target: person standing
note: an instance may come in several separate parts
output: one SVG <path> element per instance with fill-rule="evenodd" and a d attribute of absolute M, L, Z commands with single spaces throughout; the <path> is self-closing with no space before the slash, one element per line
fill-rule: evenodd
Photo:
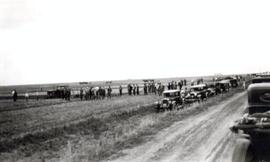
<path fill-rule="evenodd" d="M 17 90 L 16 92 L 15 88 L 12 92 L 13 101 L 16 102 L 17 100 L 17 96 L 18 98 L 17 94 Z"/>
<path fill-rule="evenodd" d="M 93 99 L 92 98 L 92 91 L 93 87 L 91 86 L 89 90 L 89 100 Z"/>
<path fill-rule="evenodd" d="M 119 89 L 119 95 L 122 96 L 122 86 L 120 84 Z"/>
<path fill-rule="evenodd" d="M 28 103 L 29 95 L 26 91 L 25 96 L 25 98 Z"/>
<path fill-rule="evenodd" d="M 246 83 L 247 82 L 243 81 L 243 88 L 245 91 L 246 87 Z"/>
<path fill-rule="evenodd" d="M 147 95 L 147 86 L 145 82 L 144 87 L 144 95 Z"/>
<path fill-rule="evenodd" d="M 68 89 L 67 92 L 67 100 L 70 101 L 71 95 L 71 89 Z"/>
<path fill-rule="evenodd" d="M 109 85 L 108 90 L 108 97 L 111 98 L 112 89 Z"/>
<path fill-rule="evenodd" d="M 169 81 L 168 86 L 168 90 L 171 90 L 171 83 Z"/>
<path fill-rule="evenodd" d="M 83 98 L 83 89 L 81 87 L 80 92 L 80 99 L 82 102 Z"/>
<path fill-rule="evenodd" d="M 135 97 L 136 93 L 136 86 L 137 85 L 133 84 L 133 94 Z"/>
<path fill-rule="evenodd" d="M 160 97 L 162 93 L 162 91 L 161 93 L 162 87 L 161 83 L 159 83 L 158 86 L 157 90 L 159 95 Z"/>
<path fill-rule="evenodd" d="M 194 84 L 194 80 L 191 80 L 191 86 L 195 85 Z"/>
<path fill-rule="evenodd" d="M 155 84 L 153 84 L 153 92 L 156 96 L 157 90 L 157 88 Z"/>
<path fill-rule="evenodd" d="M 132 88 L 131 84 L 128 84 L 128 93 L 130 96 L 132 92 Z"/>
<path fill-rule="evenodd" d="M 182 88 L 182 85 L 180 81 L 178 83 L 179 90 L 183 89 Z"/>
<path fill-rule="evenodd" d="M 136 85 L 137 91 L 137 95 L 139 95 L 139 85 L 138 84 Z"/>

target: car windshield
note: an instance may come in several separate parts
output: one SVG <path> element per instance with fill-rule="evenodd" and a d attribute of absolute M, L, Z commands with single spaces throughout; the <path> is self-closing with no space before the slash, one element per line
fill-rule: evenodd
<path fill-rule="evenodd" d="M 173 92 L 169 93 L 164 93 L 164 97 L 175 97 L 180 95 L 180 92 Z"/>
<path fill-rule="evenodd" d="M 192 88 L 189 90 L 194 91 L 201 91 L 205 88 L 203 87 L 195 87 L 197 88 Z"/>

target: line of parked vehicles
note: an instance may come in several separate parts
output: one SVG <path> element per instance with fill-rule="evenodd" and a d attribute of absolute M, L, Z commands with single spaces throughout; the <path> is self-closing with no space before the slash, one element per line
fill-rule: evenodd
<path fill-rule="evenodd" d="M 163 92 L 163 98 L 156 102 L 156 108 L 157 112 L 167 110 L 180 109 L 184 107 L 184 105 L 189 104 L 196 102 L 201 102 L 207 100 L 207 98 L 223 93 L 228 92 L 230 88 L 234 88 L 239 86 L 239 84 L 240 80 L 237 78 L 231 77 L 228 77 L 220 79 L 217 81 L 211 83 L 205 84 L 194 85 L 184 89 L 178 90 L 167 90 Z"/>

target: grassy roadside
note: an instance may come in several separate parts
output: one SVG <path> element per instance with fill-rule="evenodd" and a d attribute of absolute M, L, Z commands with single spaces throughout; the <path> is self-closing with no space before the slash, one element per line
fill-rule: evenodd
<path fill-rule="evenodd" d="M 21 138 L 27 135 L 32 135 L 37 133 L 49 131 L 51 129 L 70 125 L 71 123 L 76 124 L 80 122 L 88 119 L 93 116 L 98 117 L 105 114 L 109 115 L 117 111 L 122 110 L 124 111 L 134 109 L 139 105 L 143 105 L 155 102 L 159 96 L 151 95 L 145 96 L 124 96 L 117 98 L 108 99 L 104 100 L 86 101 L 69 102 L 53 105 L 32 108 L 20 110 L 8 111 L 4 112 L 0 112 L 0 142 L 10 140 Z M 7 103 L 6 106 L 8 110 L 13 108 L 13 103 Z"/>
<path fill-rule="evenodd" d="M 133 147 L 147 141 L 158 132 L 176 122 L 184 119 L 191 115 L 197 114 L 205 110 L 209 107 L 218 103 L 228 98 L 240 90 L 235 89 L 230 92 L 210 99 L 202 104 L 197 104 L 183 110 L 160 113 L 156 113 L 153 105 L 137 107 L 126 110 L 121 110 L 99 116 L 91 116 L 85 121 L 78 123 L 64 126 L 64 127 L 52 129 L 46 133 L 46 137 L 42 134 L 33 136 L 25 137 L 26 139 L 19 141 L 15 141 L 15 147 L 20 146 L 14 153 L 5 153 L 0 156 L 0 161 L 18 161 L 19 159 L 22 161 L 61 161 L 65 162 L 78 161 L 100 161 L 112 156 L 116 157 L 121 155 L 121 150 Z M 11 147 L 6 142 L 5 146 Z M 27 140 L 27 144 L 23 142 Z"/>

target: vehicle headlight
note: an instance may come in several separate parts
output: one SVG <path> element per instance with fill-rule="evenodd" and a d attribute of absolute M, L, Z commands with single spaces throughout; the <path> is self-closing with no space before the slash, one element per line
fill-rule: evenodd
<path fill-rule="evenodd" d="M 243 116 L 242 121 L 241 123 L 246 124 L 255 124 L 256 122 L 256 118 L 252 117 L 244 117 Z"/>

